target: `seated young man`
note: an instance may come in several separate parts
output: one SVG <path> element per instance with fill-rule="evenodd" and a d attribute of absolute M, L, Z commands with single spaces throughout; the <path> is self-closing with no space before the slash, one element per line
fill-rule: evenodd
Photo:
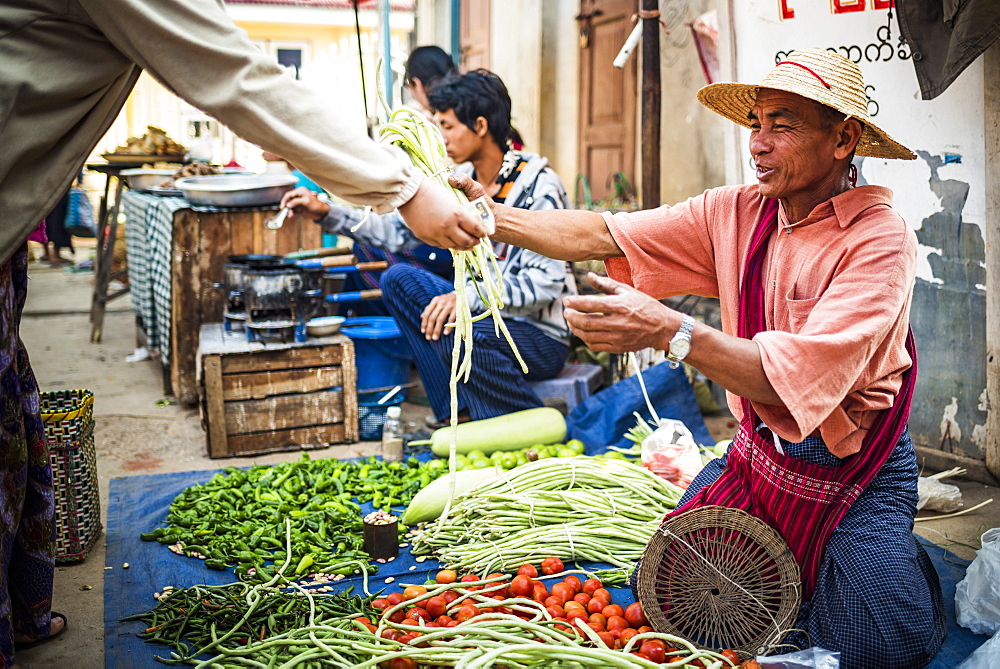
<path fill-rule="evenodd" d="M 576 292 L 565 263 L 509 244 L 493 244 L 504 284 L 504 321 L 530 372 L 523 374 L 506 339 L 496 336 L 491 318 L 474 323 L 473 369 L 468 382 L 458 384 L 460 418 L 478 420 L 543 405 L 527 382 L 552 378 L 561 371 L 568 353 L 569 332 L 562 315 L 561 295 Z M 502 80 L 488 71 L 478 70 L 442 81 L 432 90 L 430 101 L 443 134 L 448 155 L 458 164 L 455 172 L 472 177 L 497 201 L 515 207 L 535 210 L 568 208 L 569 202 L 565 188 L 544 157 L 511 149 L 511 100 Z M 453 336 L 446 324 L 454 320 L 456 299 L 453 282 L 412 264 L 396 263 L 383 272 L 380 282 L 385 303 L 409 344 L 435 416 L 433 427 L 444 424 L 450 415 L 449 378 Z M 287 192 L 281 203 L 319 222 L 327 232 L 352 236 L 357 241 L 393 253 L 419 246 L 419 242 L 396 214 L 372 215 L 355 232 L 350 231 L 366 214 L 348 206 L 325 203 L 303 188 Z M 486 310 L 471 279 L 464 287 L 474 314 Z"/>

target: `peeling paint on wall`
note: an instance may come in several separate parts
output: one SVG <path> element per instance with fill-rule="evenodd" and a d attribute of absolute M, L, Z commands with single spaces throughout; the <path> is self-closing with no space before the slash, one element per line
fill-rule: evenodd
<path fill-rule="evenodd" d="M 930 168 L 929 189 L 940 202 L 940 209 L 924 217 L 916 233 L 922 248 L 934 249 L 925 256 L 933 276 L 929 279 L 918 276 L 915 285 L 911 321 L 918 352 L 918 376 L 910 422 L 910 430 L 916 443 L 980 459 L 985 436 L 980 428 L 986 421 L 985 398 L 986 373 L 985 356 L 985 243 L 981 226 L 964 221 L 963 216 L 970 188 L 965 181 L 941 178 L 939 170 L 946 163 L 943 156 L 917 150 L 918 158 Z"/>
<path fill-rule="evenodd" d="M 956 397 L 952 397 L 950 404 L 945 407 L 943 417 L 940 424 L 941 439 L 942 443 L 949 439 L 956 441 L 961 441 L 961 429 L 955 419 L 958 409 L 958 401 Z"/>

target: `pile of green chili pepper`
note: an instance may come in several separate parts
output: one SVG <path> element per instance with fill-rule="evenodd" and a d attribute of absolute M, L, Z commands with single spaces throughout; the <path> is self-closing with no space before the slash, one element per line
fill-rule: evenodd
<path fill-rule="evenodd" d="M 435 460 L 422 463 L 412 457 L 405 462 L 384 462 L 374 457 L 359 461 L 313 460 L 305 453 L 300 460 L 273 465 L 255 465 L 247 469 L 228 467 L 205 483 L 183 490 L 171 504 L 165 525 L 140 535 L 142 539 L 171 545 L 173 552 L 204 559 L 207 567 L 222 570 L 235 564 L 238 577 L 264 581 L 274 573 L 274 564 L 290 563 L 290 578 L 314 573 L 344 576 L 366 568 L 369 574 L 377 570 L 363 550 L 363 529 L 360 503 L 371 502 L 375 508 L 387 510 L 406 505 L 419 490 L 447 471 L 443 461 Z M 281 539 L 286 518 L 292 522 L 292 555 L 288 555 Z"/>
<path fill-rule="evenodd" d="M 139 636 L 150 642 L 171 646 L 176 654 L 173 660 L 156 658 L 171 663 L 183 657 L 187 661 L 211 648 L 213 653 L 223 653 L 323 621 L 355 630 L 349 619 L 361 616 L 377 619 L 379 612 L 370 606 L 373 597 L 353 596 L 350 589 L 343 593 L 314 593 L 308 598 L 300 592 L 266 588 L 238 582 L 219 586 L 199 585 L 173 591 L 163 597 L 155 608 L 147 612 L 123 618 L 127 621 L 142 621 L 147 627 Z"/>

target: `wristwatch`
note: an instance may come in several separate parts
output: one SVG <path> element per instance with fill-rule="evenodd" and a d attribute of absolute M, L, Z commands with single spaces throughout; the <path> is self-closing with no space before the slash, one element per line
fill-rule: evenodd
<path fill-rule="evenodd" d="M 691 345 L 691 337 L 695 323 L 694 317 L 684 314 L 680 327 L 671 340 L 669 344 L 669 348 L 667 352 L 667 358 L 671 369 L 676 369 L 682 360 L 687 356 L 690 351 Z"/>

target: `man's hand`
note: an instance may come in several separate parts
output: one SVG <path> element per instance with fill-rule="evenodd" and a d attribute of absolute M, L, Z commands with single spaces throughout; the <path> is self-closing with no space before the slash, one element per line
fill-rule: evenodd
<path fill-rule="evenodd" d="M 667 307 L 651 297 L 625 284 L 591 273 L 588 276 L 589 283 L 604 294 L 568 296 L 564 298 L 564 316 L 572 331 L 596 352 L 622 353 L 639 350 L 649 347 L 665 351 L 669 346 L 669 341 L 680 326 L 681 314 Z"/>
<path fill-rule="evenodd" d="M 452 328 L 444 327 L 448 323 L 453 322 L 456 314 L 456 294 L 452 292 L 434 297 L 423 311 L 421 315 L 421 331 L 429 341 L 437 341 L 442 334 L 446 335 L 450 334 Z"/>
<path fill-rule="evenodd" d="M 408 227 L 419 239 L 433 246 L 461 250 L 468 250 L 474 248 L 481 238 L 487 236 L 487 231 L 470 210 L 466 209 L 456 198 L 441 185 L 429 179 L 424 179 L 415 195 L 398 209 Z"/>
<path fill-rule="evenodd" d="M 320 200 L 314 192 L 304 187 L 299 187 L 286 192 L 283 196 L 281 200 L 280 206 L 292 209 L 295 214 L 305 216 L 317 222 L 322 219 L 329 213 L 330 205 Z"/>

